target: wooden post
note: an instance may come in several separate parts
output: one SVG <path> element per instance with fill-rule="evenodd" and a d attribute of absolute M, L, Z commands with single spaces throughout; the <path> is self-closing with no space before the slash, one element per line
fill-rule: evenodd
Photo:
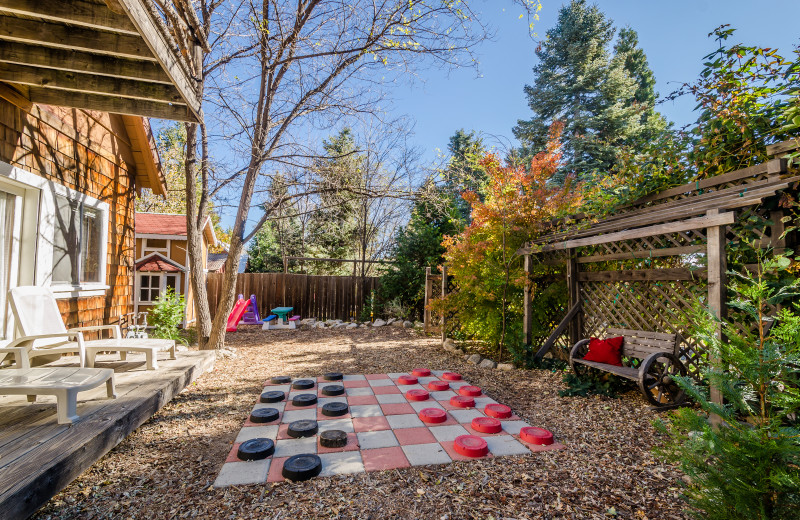
<path fill-rule="evenodd" d="M 707 286 L 709 307 L 716 317 L 723 319 L 726 313 L 726 257 L 725 238 L 726 226 L 707 227 L 707 251 L 708 279 Z M 710 396 L 712 402 L 722 405 L 723 399 L 720 389 L 711 385 Z M 719 424 L 720 417 L 711 416 L 712 424 Z M 715 209 L 707 212 L 707 216 L 719 214 L 719 210 Z M 709 362 L 719 362 L 718 358 L 709 356 Z M 723 331 L 719 328 L 716 335 L 721 338 Z"/>
<path fill-rule="evenodd" d="M 785 252 L 786 244 L 786 240 L 781 238 L 781 236 L 785 230 L 785 226 L 782 220 L 784 215 L 783 211 L 779 209 L 770 211 L 770 219 L 773 223 L 771 227 L 771 242 L 769 246 L 773 248 L 772 255 L 780 255 Z"/>
<path fill-rule="evenodd" d="M 442 298 L 446 297 L 447 293 L 447 265 L 443 264 L 442 268 L 441 287 L 441 296 Z M 446 339 L 446 319 L 444 311 L 441 317 L 441 335 L 443 344 Z"/>
<path fill-rule="evenodd" d="M 566 267 L 567 269 L 567 277 L 569 300 L 569 309 L 573 308 L 578 303 L 580 296 L 580 291 L 578 277 L 578 267 L 576 250 L 570 249 Z M 570 344 L 576 344 L 581 338 L 580 316 L 576 316 L 571 322 L 569 328 Z"/>
<path fill-rule="evenodd" d="M 532 345 L 532 303 L 531 298 L 532 284 L 531 280 L 532 264 L 532 260 L 529 254 L 525 254 L 524 259 L 525 282 L 524 289 L 524 316 L 523 327 L 524 343 L 527 347 Z"/>
<path fill-rule="evenodd" d="M 431 315 L 430 316 L 429 302 L 432 292 L 431 271 L 431 267 L 425 267 L 425 287 L 424 310 L 424 332 L 427 334 L 429 331 Z"/>

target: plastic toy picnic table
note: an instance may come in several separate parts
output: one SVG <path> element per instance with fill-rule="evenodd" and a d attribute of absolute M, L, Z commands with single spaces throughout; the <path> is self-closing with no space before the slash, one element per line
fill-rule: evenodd
<path fill-rule="evenodd" d="M 273 321 L 265 321 L 262 326 L 262 330 L 287 329 L 295 329 L 296 327 L 295 321 L 289 321 L 287 318 L 288 314 L 293 311 L 293 307 L 279 307 L 271 309 L 271 313 L 277 315 L 277 319 Z"/>

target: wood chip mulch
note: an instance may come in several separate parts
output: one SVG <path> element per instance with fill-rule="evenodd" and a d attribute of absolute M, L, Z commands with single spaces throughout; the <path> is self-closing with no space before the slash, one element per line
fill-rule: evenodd
<path fill-rule="evenodd" d="M 680 473 L 655 459 L 650 450 L 657 441 L 651 422 L 655 416 L 641 396 L 631 392 L 618 399 L 558 397 L 558 390 L 563 388 L 560 372 L 515 370 L 508 372 L 479 368 L 440 348 L 440 341 L 400 328 L 276 331 L 264 332 L 253 325 L 228 334 L 228 346 L 237 348 L 237 357 L 218 360 L 215 369 L 199 379 L 43 507 L 34 519 L 149 519 L 153 518 L 268 519 L 354 518 L 363 519 L 512 519 L 593 518 L 688 519 L 677 483 Z M 409 371 L 419 366 L 457 371 L 490 396 L 507 405 L 530 424 L 550 430 L 567 449 L 527 455 L 316 479 L 299 483 L 283 483 L 215 489 L 211 487 L 237 433 L 255 403 L 265 380 L 272 375 L 315 376 L 330 371 L 359 374 Z"/>

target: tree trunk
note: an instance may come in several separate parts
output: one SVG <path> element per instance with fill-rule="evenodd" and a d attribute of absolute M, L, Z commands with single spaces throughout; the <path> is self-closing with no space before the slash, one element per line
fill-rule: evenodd
<path fill-rule="evenodd" d="M 209 348 L 208 341 L 211 330 L 211 318 L 207 292 L 202 243 L 203 232 L 202 228 L 207 216 L 199 213 L 206 213 L 198 207 L 197 196 L 197 173 L 196 169 L 197 157 L 197 124 L 186 124 L 187 138 L 186 163 L 186 193 L 187 251 L 189 258 L 189 276 L 194 298 L 194 304 L 197 321 L 197 332 L 199 348 L 204 350 Z"/>

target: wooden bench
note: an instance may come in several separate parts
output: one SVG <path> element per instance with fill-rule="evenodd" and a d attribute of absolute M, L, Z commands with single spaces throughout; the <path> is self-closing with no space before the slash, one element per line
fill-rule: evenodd
<path fill-rule="evenodd" d="M 680 339 L 679 335 L 665 333 L 609 328 L 605 334 L 606 338 L 623 336 L 622 355 L 623 367 L 581 359 L 587 354 L 590 340 L 584 339 L 575 344 L 570 353 L 570 366 L 579 377 L 585 375 L 589 367 L 636 381 L 640 389 L 649 402 L 657 407 L 679 405 L 685 399 L 685 393 L 674 380 L 675 375 L 686 375 L 687 371 L 680 359 L 679 347 Z"/>
<path fill-rule="evenodd" d="M 7 369 L 0 370 L 0 394 L 9 395 L 27 395 L 29 402 L 35 402 L 37 395 L 55 395 L 57 400 L 57 415 L 59 424 L 69 424 L 78 419 L 77 410 L 77 393 L 95 388 L 105 383 L 107 388 L 107 398 L 115 398 L 114 373 L 113 369 L 54 367 L 48 368 Z"/>

